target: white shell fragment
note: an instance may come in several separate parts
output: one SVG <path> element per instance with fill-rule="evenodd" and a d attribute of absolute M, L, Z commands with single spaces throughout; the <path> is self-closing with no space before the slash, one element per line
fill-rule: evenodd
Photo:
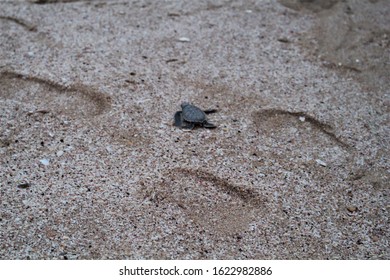
<path fill-rule="evenodd" d="M 316 162 L 320 165 L 325 167 L 326 166 L 328 165 L 323 161 L 319 159 L 316 159 Z"/>
<path fill-rule="evenodd" d="M 50 163 L 48 159 L 41 159 L 40 161 L 43 165 L 48 166 Z"/>
<path fill-rule="evenodd" d="M 177 40 L 180 42 L 190 42 L 190 39 L 186 37 L 182 37 Z"/>

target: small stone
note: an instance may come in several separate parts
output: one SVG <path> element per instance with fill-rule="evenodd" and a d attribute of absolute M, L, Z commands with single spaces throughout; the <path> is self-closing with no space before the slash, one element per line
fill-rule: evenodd
<path fill-rule="evenodd" d="M 58 150 L 56 154 L 58 158 L 59 157 L 63 155 L 64 153 L 61 149 L 59 152 Z"/>
<path fill-rule="evenodd" d="M 316 162 L 320 165 L 326 167 L 327 165 L 325 162 L 319 159 L 316 159 Z"/>
<path fill-rule="evenodd" d="M 174 58 L 170 59 L 169 59 L 164 62 L 169 63 L 178 61 L 178 59 Z"/>
<path fill-rule="evenodd" d="M 190 42 L 190 39 L 186 37 L 182 37 L 177 40 L 180 42 Z"/>
<path fill-rule="evenodd" d="M 280 42 L 285 43 L 289 43 L 290 42 L 288 38 L 284 37 L 283 37 L 276 39 Z"/>
<path fill-rule="evenodd" d="M 174 12 L 170 12 L 169 11 L 168 16 L 173 17 L 179 17 L 180 15 L 180 13 Z"/>
<path fill-rule="evenodd" d="M 371 236 L 373 237 L 371 238 L 373 242 L 378 242 L 379 241 L 379 237 L 374 235 L 375 236 Z"/>
<path fill-rule="evenodd" d="M 357 211 L 357 207 L 355 206 L 350 206 L 346 208 L 348 209 L 347 210 L 352 213 Z"/>
<path fill-rule="evenodd" d="M 39 161 L 43 164 L 43 165 L 48 166 L 50 163 L 48 159 L 43 159 Z"/>
<path fill-rule="evenodd" d="M 17 187 L 23 189 L 29 188 L 30 186 L 30 184 L 26 182 L 20 184 L 18 184 Z"/>
<path fill-rule="evenodd" d="M 299 120 L 302 122 L 306 121 L 305 120 L 305 118 L 306 117 L 303 116 L 299 117 Z"/>

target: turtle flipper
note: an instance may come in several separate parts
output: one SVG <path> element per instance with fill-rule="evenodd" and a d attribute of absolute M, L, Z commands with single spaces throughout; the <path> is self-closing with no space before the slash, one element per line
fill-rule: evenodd
<path fill-rule="evenodd" d="M 191 130 L 194 128 L 195 124 L 193 123 L 187 122 L 183 119 L 182 112 L 183 111 L 177 111 L 174 116 L 174 125 L 177 127 L 181 127 L 179 128 Z"/>
<path fill-rule="evenodd" d="M 213 124 L 206 121 L 203 123 L 203 127 L 207 128 L 212 129 L 216 128 L 217 126 Z"/>
<path fill-rule="evenodd" d="M 174 124 L 176 127 L 180 127 L 181 128 L 183 124 L 182 111 L 177 111 L 174 116 Z"/>
<path fill-rule="evenodd" d="M 195 127 L 195 123 L 192 123 L 184 121 L 183 123 L 185 124 L 181 126 L 182 129 L 191 130 Z"/>

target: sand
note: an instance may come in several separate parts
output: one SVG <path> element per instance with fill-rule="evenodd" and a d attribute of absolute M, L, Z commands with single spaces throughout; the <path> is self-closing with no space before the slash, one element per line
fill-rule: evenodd
<path fill-rule="evenodd" d="M 287 1 L 0 1 L 0 259 L 390 259 L 389 198 L 390 18 L 390 3 L 386 1 Z M 188 132 L 173 126 L 173 116 L 182 101 L 189 101 L 204 109 L 219 109 L 208 118 L 219 127 L 213 130 L 201 127 Z"/>

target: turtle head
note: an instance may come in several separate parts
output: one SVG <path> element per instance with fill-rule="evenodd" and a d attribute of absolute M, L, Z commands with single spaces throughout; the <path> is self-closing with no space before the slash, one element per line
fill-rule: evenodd
<path fill-rule="evenodd" d="M 183 108 L 189 105 L 190 105 L 190 103 L 186 101 L 181 103 L 181 107 Z"/>

